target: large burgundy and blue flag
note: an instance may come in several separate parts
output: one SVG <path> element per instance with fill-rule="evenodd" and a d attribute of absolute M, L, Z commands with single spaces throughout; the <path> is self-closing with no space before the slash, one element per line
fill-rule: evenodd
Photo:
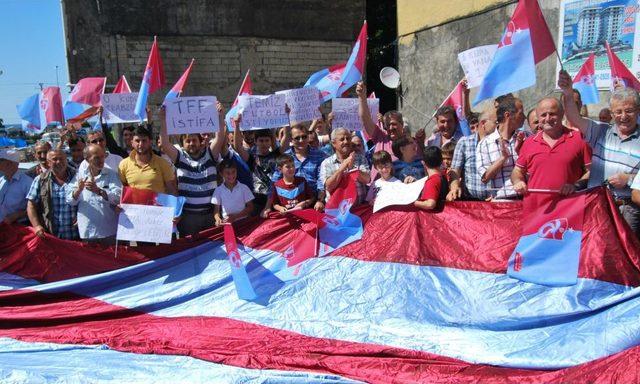
<path fill-rule="evenodd" d="M 146 109 L 148 96 L 161 88 L 165 85 L 165 77 L 162 59 L 160 55 L 156 38 L 154 36 L 154 39 L 143 75 L 140 89 L 137 101 L 134 109 L 135 115 L 139 117 L 142 122 L 146 117 Z"/>
<path fill-rule="evenodd" d="M 465 88 L 465 83 L 461 80 L 442 103 L 441 106 L 447 105 L 452 107 L 456 111 L 456 115 L 459 123 L 459 128 L 463 134 L 463 135 L 467 136 L 471 134 L 470 127 L 465 114 L 465 98 L 464 94 Z"/>
<path fill-rule="evenodd" d="M 608 42 L 605 42 L 605 44 L 611 75 L 611 89 L 614 90 L 616 86 L 628 87 L 640 92 L 640 82 L 612 50 Z"/>
<path fill-rule="evenodd" d="M 553 192 L 545 193 L 537 193 L 527 195 L 523 202 L 522 234 L 514 251 L 509 260 L 508 275 L 519 280 L 550 286 L 566 286 L 576 284 L 578 279 L 578 270 L 583 231 L 583 217 L 585 205 L 585 193 L 579 193 L 565 197 Z"/>
<path fill-rule="evenodd" d="M 346 67 L 346 63 L 340 63 L 321 70 L 311 75 L 304 86 L 314 86 L 320 91 L 321 97 L 321 101 L 325 102 L 335 98 L 338 93 L 338 89 L 340 88 L 342 75 Z"/>
<path fill-rule="evenodd" d="M 55 382 L 157 382 L 275 382 L 279 383 L 500 382 L 612 382 L 634 383 L 640 381 L 639 371 L 633 368 L 640 359 L 640 244 L 623 220 L 612 197 L 602 188 L 584 192 L 585 206 L 576 284 L 564 287 L 549 287 L 513 279 L 507 273 L 508 261 L 524 227 L 521 201 L 508 204 L 453 202 L 436 214 L 412 209 L 383 210 L 372 215 L 370 207 L 351 207 L 351 213 L 363 221 L 362 239 L 336 249 L 324 257 L 309 257 L 297 264 L 303 270 L 296 280 L 283 281 L 269 268 L 292 258 L 292 240 L 305 233 L 314 238 L 313 225 L 288 215 L 234 222 L 237 248 L 257 297 L 248 301 L 237 297 L 222 226 L 162 246 L 119 247 L 118 258 L 113 257 L 115 249 L 54 238 L 39 239 L 28 227 L 0 223 L 0 375 L 2 381 Z M 553 242 L 575 226 L 561 221 L 542 228 L 542 236 Z"/>
<path fill-rule="evenodd" d="M 166 95 L 164 100 L 165 102 L 169 100 L 177 98 L 181 95 L 186 84 L 194 63 L 195 59 L 192 59 L 189 65 L 185 71 L 171 89 Z"/>
<path fill-rule="evenodd" d="M 495 54 L 479 88 L 473 106 L 486 99 L 492 98 L 529 87 L 536 83 L 535 65 L 555 52 L 555 44 L 539 6 L 537 0 L 520 0 L 502 36 Z"/>
<path fill-rule="evenodd" d="M 573 80 L 573 87 L 580 92 L 581 98 L 583 104 L 597 104 L 600 102 L 598 90 L 596 83 L 595 72 L 595 54 L 591 53 L 576 75 Z"/>

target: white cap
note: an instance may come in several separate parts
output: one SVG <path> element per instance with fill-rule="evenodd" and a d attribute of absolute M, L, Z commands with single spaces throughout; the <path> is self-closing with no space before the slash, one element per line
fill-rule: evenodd
<path fill-rule="evenodd" d="M 21 162 L 20 161 L 20 157 L 17 151 L 13 150 L 1 149 L 0 152 L 0 159 L 4 159 L 17 163 Z"/>

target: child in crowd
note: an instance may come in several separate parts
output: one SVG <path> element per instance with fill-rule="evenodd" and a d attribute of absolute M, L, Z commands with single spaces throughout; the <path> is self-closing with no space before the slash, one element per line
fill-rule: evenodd
<path fill-rule="evenodd" d="M 219 172 L 222 176 L 223 180 L 223 184 L 218 186 L 215 190 L 211 201 L 214 206 L 214 219 L 216 225 L 220 225 L 224 222 L 233 222 L 237 220 L 248 216 L 253 210 L 253 202 L 254 197 L 250 189 L 245 185 L 237 181 L 237 164 L 231 159 L 224 159 L 219 166 Z"/>
<path fill-rule="evenodd" d="M 414 205 L 423 210 L 432 211 L 439 207 L 445 201 L 448 190 L 448 183 L 445 177 L 441 172 L 442 162 L 442 153 L 439 147 L 433 146 L 429 146 L 424 151 L 423 164 L 428 177 L 423 188 L 421 195 Z"/>
<path fill-rule="evenodd" d="M 444 144 L 441 149 L 442 155 L 442 171 L 448 182 L 450 181 L 449 171 L 451 170 L 452 161 L 456 144 L 452 140 Z"/>
<path fill-rule="evenodd" d="M 262 217 L 267 217 L 272 208 L 281 213 L 294 209 L 303 209 L 313 207 L 315 200 L 315 195 L 303 177 L 294 176 L 296 171 L 293 157 L 289 155 L 280 155 L 276 160 L 277 167 L 283 177 L 275 182 L 265 208 L 262 212 Z"/>
<path fill-rule="evenodd" d="M 394 175 L 400 180 L 405 183 L 410 183 L 422 178 L 425 177 L 424 169 L 419 158 L 416 160 L 417 150 L 417 146 L 413 138 L 408 135 L 404 135 L 392 142 L 392 148 L 393 154 L 399 159 L 393 162 L 393 167 Z"/>
<path fill-rule="evenodd" d="M 367 194 L 366 201 L 373 205 L 377 194 L 384 184 L 389 183 L 402 182 L 393 175 L 393 165 L 391 156 L 387 151 L 382 150 L 374 153 L 372 157 L 372 163 L 380 177 L 373 182 Z"/>

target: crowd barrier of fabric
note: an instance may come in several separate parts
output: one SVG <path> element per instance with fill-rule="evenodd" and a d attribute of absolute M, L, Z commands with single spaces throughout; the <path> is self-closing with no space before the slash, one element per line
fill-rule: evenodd
<path fill-rule="evenodd" d="M 72 378 L 81 381 L 171 381 L 340 382 L 639 382 L 640 332 L 640 244 L 618 214 L 612 199 L 603 188 L 587 193 L 578 284 L 554 288 L 513 280 L 506 275 L 507 261 L 520 236 L 520 203 L 448 202 L 442 212 L 430 213 L 407 208 L 384 210 L 373 215 L 369 206 L 352 210 L 364 221 L 363 239 L 338 249 L 328 256 L 304 260 L 297 280 L 281 281 L 269 270 L 296 238 L 313 231 L 313 225 L 289 215 L 266 220 L 253 219 L 234 224 L 239 247 L 257 298 L 248 302 L 237 298 L 219 227 L 165 246 L 120 247 L 116 259 L 112 248 L 34 236 L 27 227 L 1 225 L 0 235 L 0 380 L 53 381 Z"/>

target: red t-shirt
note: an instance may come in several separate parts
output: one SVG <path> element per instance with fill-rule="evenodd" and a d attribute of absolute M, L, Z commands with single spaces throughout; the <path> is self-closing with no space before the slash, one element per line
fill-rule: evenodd
<path fill-rule="evenodd" d="M 542 131 L 529 138 L 523 144 L 516 162 L 517 166 L 526 172 L 528 180 L 528 188 L 537 189 L 560 189 L 563 185 L 576 183 L 584 173 L 584 167 L 591 164 L 592 151 L 588 144 L 584 141 L 580 132 L 566 129 L 552 149 L 544 139 Z"/>
<path fill-rule="evenodd" d="M 283 206 L 289 209 L 293 208 L 296 204 L 309 199 L 313 197 L 312 192 L 305 179 L 306 178 L 295 176 L 293 184 L 289 185 L 285 184 L 284 177 L 275 182 L 272 189 L 272 198 L 273 203 Z"/>
<path fill-rule="evenodd" d="M 438 201 L 440 200 L 444 200 L 442 194 L 444 186 L 443 181 L 444 178 L 442 174 L 438 173 L 430 176 L 428 178 L 425 182 L 419 201 L 425 201 L 430 199 Z"/>

